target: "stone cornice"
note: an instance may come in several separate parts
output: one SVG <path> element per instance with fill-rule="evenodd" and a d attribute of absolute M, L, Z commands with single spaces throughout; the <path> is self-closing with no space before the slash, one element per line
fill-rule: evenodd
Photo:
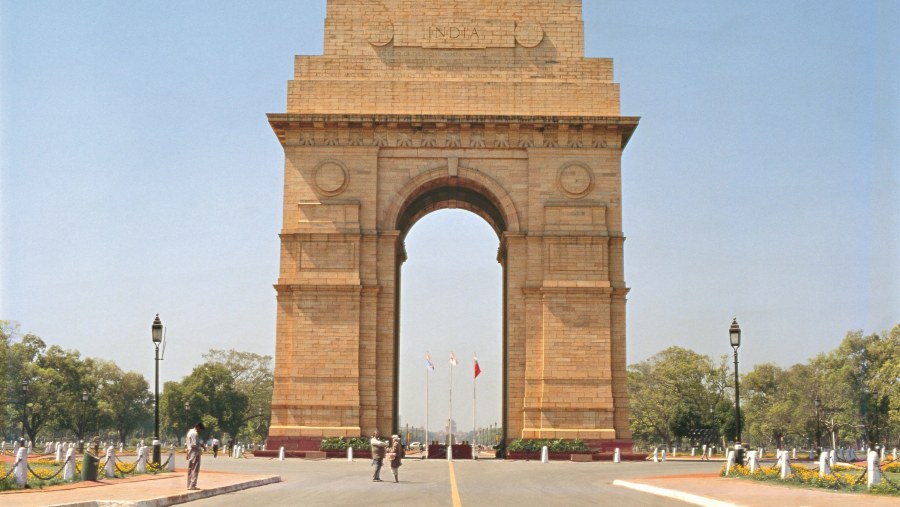
<path fill-rule="evenodd" d="M 462 115 L 456 116 L 434 115 L 373 115 L 268 113 L 268 120 L 282 145 L 309 146 L 427 147 L 444 148 L 624 148 L 638 125 L 640 118 L 628 116 L 512 116 Z M 288 135 L 288 130 L 298 132 L 294 139 Z"/>

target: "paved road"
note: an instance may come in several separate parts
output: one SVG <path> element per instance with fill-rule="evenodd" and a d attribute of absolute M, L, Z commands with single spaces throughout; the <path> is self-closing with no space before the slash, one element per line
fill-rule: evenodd
<path fill-rule="evenodd" d="M 281 475 L 284 482 L 195 502 L 191 505 L 270 507 L 284 505 L 325 506 L 359 505 L 472 506 L 595 506 L 599 504 L 618 504 L 624 506 L 682 506 L 686 504 L 611 485 L 613 480 L 664 475 L 717 472 L 721 463 L 674 462 L 656 463 L 596 463 L 500 461 L 496 460 L 454 461 L 452 467 L 445 461 L 406 460 L 400 471 L 400 484 L 371 482 L 372 468 L 367 460 L 359 459 L 351 463 L 341 459 L 314 461 L 292 459 L 283 461 L 260 459 L 235 460 L 228 458 L 211 459 L 207 454 L 202 462 L 205 469 Z M 386 467 L 381 476 L 386 480 L 391 474 Z M 451 486 L 451 475 L 455 479 L 456 489 Z M 198 486 L 203 487 L 202 470 Z"/>

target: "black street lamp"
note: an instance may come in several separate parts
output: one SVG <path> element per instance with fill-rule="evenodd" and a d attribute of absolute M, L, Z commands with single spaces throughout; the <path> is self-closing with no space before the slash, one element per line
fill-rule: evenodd
<path fill-rule="evenodd" d="M 192 427 L 193 422 L 191 417 L 190 414 L 190 408 L 191 406 L 190 401 L 185 401 L 184 404 L 184 408 L 185 418 L 187 421 L 187 425 L 188 427 Z M 179 440 L 180 442 L 180 437 Z"/>
<path fill-rule="evenodd" d="M 27 399 L 28 383 L 25 379 L 21 382 L 22 400 L 22 437 L 23 441 L 27 441 L 26 432 L 26 421 L 27 417 L 26 413 L 27 405 Z"/>
<path fill-rule="evenodd" d="M 738 363 L 738 350 L 741 340 L 741 331 L 735 317 L 729 330 L 730 343 L 734 351 L 735 398 L 735 421 L 736 425 L 735 440 L 735 462 L 739 464 L 743 464 L 743 453 L 741 447 L 741 424 Z"/>
<path fill-rule="evenodd" d="M 159 425 L 159 348 L 162 341 L 163 330 L 163 326 L 157 313 L 151 327 L 151 337 L 155 347 L 155 409 L 154 428 L 153 451 L 153 455 L 152 459 L 154 464 L 159 465 L 160 461 L 160 445 L 159 436 L 160 436 Z"/>
<path fill-rule="evenodd" d="M 815 407 L 816 423 L 816 444 L 817 452 L 821 452 L 821 442 L 820 419 L 820 415 L 821 399 L 817 394 L 814 403 Z"/>
<path fill-rule="evenodd" d="M 82 407 L 81 430 L 81 437 L 79 443 L 79 452 L 82 453 L 84 452 L 84 441 L 86 430 L 86 403 L 88 400 L 89 395 L 88 395 L 87 391 L 83 391 L 81 399 L 82 399 Z"/>

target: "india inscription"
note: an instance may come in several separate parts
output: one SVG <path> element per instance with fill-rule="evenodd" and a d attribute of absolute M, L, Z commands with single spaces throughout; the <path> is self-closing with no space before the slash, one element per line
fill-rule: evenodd
<path fill-rule="evenodd" d="M 439 4 L 391 0 L 332 0 L 328 1 L 324 55 L 296 57 L 294 78 L 288 83 L 287 112 L 269 114 L 269 121 L 285 152 L 281 268 L 275 288 L 277 300 L 276 362 L 269 447 L 313 451 L 324 436 L 365 436 L 377 428 L 385 435 L 398 430 L 398 274 L 405 259 L 403 239 L 415 222 L 433 210 L 456 207 L 478 214 L 494 229 L 500 240 L 498 259 L 503 269 L 503 417 L 504 438 L 581 438 L 599 447 L 626 446 L 630 440 L 625 349 L 624 233 L 622 229 L 621 157 L 639 119 L 619 114 L 619 85 L 613 81 L 611 58 L 584 58 L 581 0 L 448 0 Z"/>

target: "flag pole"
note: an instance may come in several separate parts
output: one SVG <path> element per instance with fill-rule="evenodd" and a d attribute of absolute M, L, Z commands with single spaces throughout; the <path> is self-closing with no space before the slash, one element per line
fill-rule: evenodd
<path fill-rule="evenodd" d="M 423 453 L 427 455 L 427 450 L 429 447 L 428 433 L 429 421 L 429 379 L 430 375 L 429 372 L 430 368 L 426 367 L 426 389 L 425 418 L 425 443 L 424 441 L 426 451 Z"/>
<path fill-rule="evenodd" d="M 477 399 L 477 388 L 477 375 L 475 375 L 473 379 L 473 427 L 472 450 L 472 455 L 473 459 L 478 459 L 475 451 L 475 446 L 477 430 L 476 421 Z M 473 356 L 475 357 L 475 362 L 477 365 L 477 356 Z"/>
<path fill-rule="evenodd" d="M 453 384 L 452 379 L 453 363 L 452 365 L 452 361 L 449 366 L 450 370 L 450 374 L 449 379 L 450 379 L 449 392 L 449 415 L 448 428 L 449 440 L 449 444 L 451 447 L 453 443 L 452 424 L 452 388 Z"/>

